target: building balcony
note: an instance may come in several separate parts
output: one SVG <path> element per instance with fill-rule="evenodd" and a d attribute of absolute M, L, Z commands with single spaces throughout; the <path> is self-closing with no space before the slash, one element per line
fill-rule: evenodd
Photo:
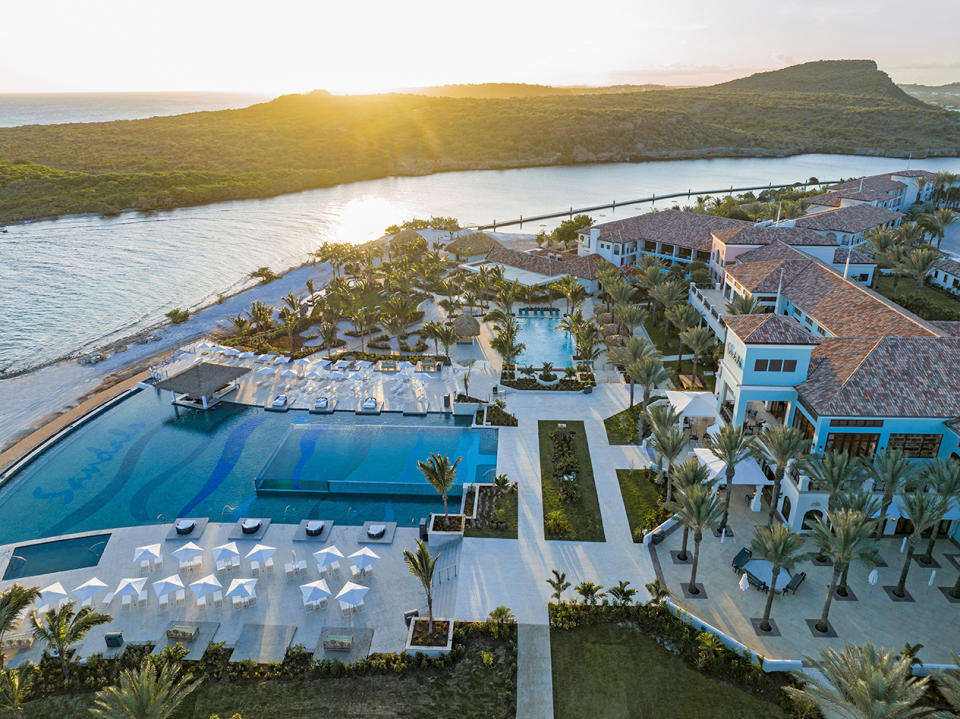
<path fill-rule="evenodd" d="M 721 289 L 709 289 L 699 288 L 691 282 L 689 297 L 690 304 L 702 314 L 710 327 L 721 340 L 725 337 L 725 330 L 722 319 L 724 314 L 727 301 Z"/>

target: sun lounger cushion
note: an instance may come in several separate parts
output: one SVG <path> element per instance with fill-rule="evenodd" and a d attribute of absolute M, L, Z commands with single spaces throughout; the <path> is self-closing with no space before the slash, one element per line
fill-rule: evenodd
<path fill-rule="evenodd" d="M 244 519 L 241 523 L 242 532 L 246 534 L 252 534 L 258 532 L 262 525 L 261 520 L 251 519 Z"/>
<path fill-rule="evenodd" d="M 305 530 L 308 536 L 319 536 L 323 532 L 324 526 L 324 522 L 319 520 L 311 520 L 307 522 Z"/>
<path fill-rule="evenodd" d="M 192 520 L 178 520 L 175 525 L 176 533 L 179 535 L 183 535 L 191 533 L 196 528 L 196 522 Z"/>

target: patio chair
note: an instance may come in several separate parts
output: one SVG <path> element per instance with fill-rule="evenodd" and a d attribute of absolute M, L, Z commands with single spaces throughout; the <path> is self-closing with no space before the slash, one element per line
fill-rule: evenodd
<path fill-rule="evenodd" d="M 767 591 L 769 588 L 767 584 L 750 573 L 746 571 L 746 575 L 748 578 L 748 583 L 756 589 L 763 592 Z"/>
<path fill-rule="evenodd" d="M 789 592 L 795 594 L 796 591 L 806 578 L 806 572 L 801 572 L 792 576 L 788 584 L 783 588 L 783 595 Z"/>
<path fill-rule="evenodd" d="M 752 557 L 752 553 L 749 548 L 743 547 L 739 551 L 732 561 L 732 566 L 738 575 L 743 573 L 743 567 Z"/>

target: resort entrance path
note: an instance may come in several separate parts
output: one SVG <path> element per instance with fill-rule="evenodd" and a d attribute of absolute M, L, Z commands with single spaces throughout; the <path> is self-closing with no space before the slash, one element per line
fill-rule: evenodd
<path fill-rule="evenodd" d="M 462 543 L 455 615 L 462 620 L 482 621 L 495 606 L 509 606 L 520 624 L 540 625 L 547 644 L 549 640 L 548 604 L 553 590 L 546 582 L 554 568 L 565 573 L 571 585 L 563 597 L 573 599 L 573 587 L 585 580 L 609 587 L 625 579 L 644 596 L 643 586 L 656 577 L 648 552 L 642 545 L 633 543 L 615 470 L 644 467 L 650 464 L 636 446 L 609 446 L 602 419 L 628 407 L 628 391 L 623 384 L 603 384 L 590 395 L 562 392 L 512 392 L 507 395 L 507 409 L 518 417 L 518 427 L 500 429 L 497 473 L 504 473 L 519 485 L 518 540 L 465 538 Z M 582 420 L 586 431 L 605 536 L 604 542 L 545 540 L 539 458 L 538 420 Z M 522 702 L 542 701 L 544 682 L 550 682 L 549 652 L 531 651 L 532 667 L 524 667 L 525 652 L 520 652 L 518 680 L 518 708 Z M 539 672 L 539 680 L 531 681 L 530 674 Z"/>
<path fill-rule="evenodd" d="M 526 719 L 553 719 L 552 671 L 550 637 L 550 630 L 548 626 L 537 624 L 522 624 L 518 625 L 517 711 L 516 717 Z"/>

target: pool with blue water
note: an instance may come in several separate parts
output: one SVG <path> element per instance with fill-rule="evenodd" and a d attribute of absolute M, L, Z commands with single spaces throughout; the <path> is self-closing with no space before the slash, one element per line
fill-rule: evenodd
<path fill-rule="evenodd" d="M 7 580 L 97 566 L 111 534 L 97 534 L 66 539 L 35 543 L 16 547 L 13 552 L 2 579 Z"/>
<path fill-rule="evenodd" d="M 517 365 L 521 367 L 532 365 L 540 368 L 546 361 L 558 368 L 573 366 L 572 357 L 575 353 L 575 345 L 572 336 L 564 330 L 558 330 L 561 321 L 559 317 L 521 317 L 516 318 L 519 328 L 519 341 L 525 345 L 525 349 L 517 359 Z"/>
<path fill-rule="evenodd" d="M 11 478 L 0 491 L 0 543 L 166 521 L 182 516 L 209 517 L 211 521 L 231 521 L 242 516 L 265 517 L 277 522 L 297 523 L 308 518 L 329 519 L 341 524 L 358 525 L 369 520 L 395 521 L 401 526 L 415 526 L 421 517 L 443 510 L 440 498 L 429 486 L 416 467 L 419 460 L 426 460 L 431 452 L 464 457 L 458 470 L 458 484 L 495 475 L 497 444 L 496 429 L 469 427 L 470 419 L 438 414 L 416 417 L 393 413 L 365 417 L 348 411 L 319 416 L 300 411 L 274 413 L 258 408 L 225 403 L 210 412 L 174 411 L 168 394 L 144 389 L 86 423 L 45 451 Z M 274 488 L 296 490 L 294 483 L 332 479 L 343 484 L 321 493 L 287 492 L 258 493 L 256 484 L 264 477 L 290 486 Z"/>

